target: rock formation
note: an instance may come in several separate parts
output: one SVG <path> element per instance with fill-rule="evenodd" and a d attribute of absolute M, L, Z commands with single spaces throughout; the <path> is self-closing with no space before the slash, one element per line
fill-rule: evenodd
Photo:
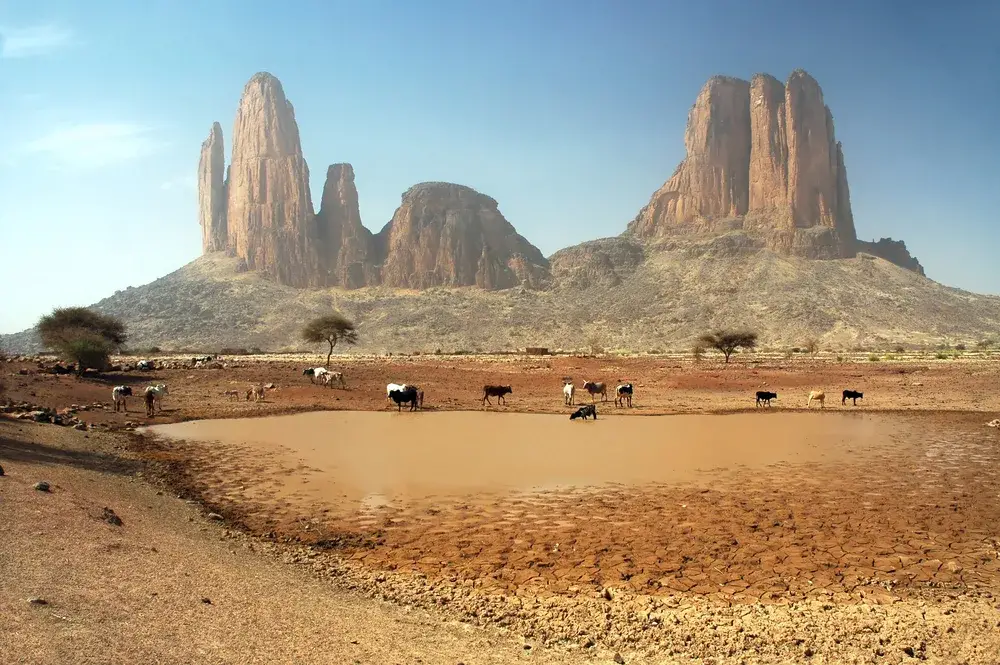
<path fill-rule="evenodd" d="M 435 286 L 459 286 L 474 285 L 486 289 L 501 289 L 521 285 L 538 286 L 547 279 L 548 263 L 539 250 L 521 236 L 499 211 L 495 200 L 468 187 L 447 183 L 423 183 L 412 187 L 403 194 L 401 205 L 376 239 L 386 254 L 382 269 L 382 282 L 388 286 L 419 289 Z"/>
<path fill-rule="evenodd" d="M 198 170 L 199 221 L 202 227 L 204 253 L 226 250 L 228 242 L 228 234 L 226 220 L 225 164 L 223 136 L 221 125 L 217 121 L 212 127 L 209 137 L 202 144 Z"/>
<path fill-rule="evenodd" d="M 348 163 L 331 165 L 328 169 L 317 220 L 321 252 L 321 267 L 326 272 L 326 284 L 348 288 L 356 288 L 379 284 L 380 280 L 378 247 L 371 232 L 362 224 L 353 167 Z"/>
<path fill-rule="evenodd" d="M 418 184 L 403 194 L 401 205 L 377 236 L 362 224 L 353 167 L 345 163 L 329 166 L 318 213 L 313 214 L 308 167 L 303 157 L 294 111 L 277 78 L 267 73 L 256 73 L 245 86 L 235 119 L 230 164 L 226 170 L 222 130 L 217 122 L 202 147 L 199 165 L 199 213 L 205 253 L 224 251 L 237 257 L 237 269 L 262 272 L 280 284 L 301 287 L 333 286 L 350 289 L 380 285 L 414 290 L 437 286 L 477 286 L 484 289 L 544 288 L 557 282 L 579 286 L 619 286 L 657 248 L 676 248 L 681 236 L 707 236 L 710 241 L 688 246 L 684 251 L 724 257 L 767 250 L 819 259 L 853 257 L 860 249 L 922 274 L 924 270 L 899 241 L 859 242 L 856 237 L 842 146 L 835 139 L 832 116 L 817 82 L 803 71 L 795 71 L 784 84 L 769 75 L 757 74 L 749 81 L 716 75 L 705 84 L 689 114 L 685 137 L 686 156 L 669 180 L 658 190 L 621 237 L 588 243 L 555 254 L 551 263 L 502 216 L 494 199 L 461 185 L 439 182 Z"/>
<path fill-rule="evenodd" d="M 677 233 L 718 233 L 738 229 L 759 234 L 770 250 L 816 258 L 838 258 L 855 256 L 856 239 L 842 148 L 835 138 L 832 116 L 816 81 L 802 70 L 793 72 L 784 86 L 770 75 L 755 74 L 751 82 L 725 77 L 713 77 L 703 88 L 689 114 L 685 140 L 686 156 L 670 179 L 630 225 L 628 233 L 646 241 Z"/>
<path fill-rule="evenodd" d="M 292 105 L 288 102 L 278 79 L 267 73 L 257 73 L 245 86 L 234 124 L 232 152 L 227 183 L 227 222 L 229 247 L 245 262 L 248 269 L 264 272 L 280 284 L 304 287 L 322 284 L 316 231 L 309 186 L 309 171 L 302 154 L 298 130 Z"/>
<path fill-rule="evenodd" d="M 904 241 L 896 241 L 890 238 L 883 238 L 878 241 L 858 241 L 857 246 L 858 251 L 874 255 L 884 259 L 901 267 L 906 268 L 921 275 L 925 275 L 924 268 L 917 259 L 913 257 L 907 249 Z"/>

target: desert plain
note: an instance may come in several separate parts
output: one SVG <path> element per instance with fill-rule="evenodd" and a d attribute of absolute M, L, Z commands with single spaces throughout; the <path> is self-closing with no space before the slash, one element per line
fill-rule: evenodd
<path fill-rule="evenodd" d="M 114 371 L 93 378 L 48 373 L 52 361 L 23 357 L 0 363 L 8 407 L 0 424 L 0 519 L 5 536 L 0 542 L 0 663 L 66 662 L 627 663 L 988 663 L 1000 660 L 1000 431 L 986 425 L 1000 416 L 1000 364 L 983 353 L 938 359 L 932 352 L 889 357 L 738 354 L 726 365 L 716 355 L 558 356 L 498 355 L 336 356 L 330 366 L 344 372 L 347 389 L 313 385 L 301 370 L 325 362 L 315 355 L 231 356 L 198 368 L 186 357 L 156 356 L 159 369 Z M 575 382 L 577 403 L 591 403 L 579 387 L 586 378 L 612 385 L 597 421 L 571 422 L 561 391 L 564 379 Z M 161 411 L 148 419 L 137 396 L 126 413 L 112 411 L 111 387 L 168 384 Z M 388 382 L 417 383 L 425 392 L 424 408 L 412 413 L 386 402 Z M 484 384 L 511 385 L 506 404 L 481 404 Z M 614 405 L 613 385 L 634 384 L 633 408 Z M 259 403 L 241 396 L 250 384 L 273 384 Z M 64 416 L 69 426 L 34 421 L 39 409 Z M 755 407 L 757 389 L 779 393 L 771 408 Z M 839 400 L 845 388 L 865 393 L 857 405 Z M 825 406 L 805 404 L 811 389 L 826 392 Z"/>

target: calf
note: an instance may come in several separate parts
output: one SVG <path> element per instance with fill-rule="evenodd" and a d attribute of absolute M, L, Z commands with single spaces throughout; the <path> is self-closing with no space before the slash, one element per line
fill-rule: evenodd
<path fill-rule="evenodd" d="M 155 409 L 156 393 L 148 390 L 144 393 L 144 398 L 146 414 L 147 417 L 153 417 L 155 414 Z"/>
<path fill-rule="evenodd" d="M 777 393 L 765 391 L 756 391 L 756 406 L 759 407 L 763 406 L 770 407 L 770 403 L 772 399 L 777 399 Z"/>
<path fill-rule="evenodd" d="M 507 386 L 487 385 L 484 388 L 483 404 L 493 404 L 489 401 L 489 397 L 493 396 L 498 398 L 498 405 L 501 401 L 506 405 L 505 394 L 512 394 L 512 387 L 508 385 Z"/>
<path fill-rule="evenodd" d="M 627 400 L 628 407 L 631 409 L 632 405 L 633 385 L 630 383 L 618 385 L 616 388 L 616 401 L 615 399 L 616 406 L 624 406 Z"/>
<path fill-rule="evenodd" d="M 602 402 L 607 401 L 606 384 L 602 382 L 597 382 L 585 381 L 582 388 L 591 394 L 592 402 L 595 401 L 595 394 L 602 394 Z"/>
<path fill-rule="evenodd" d="M 564 405 L 573 405 L 574 401 L 575 388 L 572 383 L 565 383 L 563 389 L 564 401 Z"/>
<path fill-rule="evenodd" d="M 127 397 L 133 395 L 131 387 L 122 385 L 114 388 L 113 387 L 112 396 L 115 412 L 118 412 L 121 405 L 125 413 L 127 413 Z"/>
<path fill-rule="evenodd" d="M 822 391 L 810 391 L 807 401 L 807 408 L 809 408 L 814 400 L 820 402 L 821 408 L 825 408 L 825 393 Z"/>
<path fill-rule="evenodd" d="M 422 392 L 413 386 L 409 386 L 402 390 L 392 390 L 389 394 L 389 398 L 396 403 L 400 412 L 402 405 L 406 403 L 410 404 L 410 411 L 415 411 L 422 402 Z"/>
<path fill-rule="evenodd" d="M 842 394 L 842 405 L 846 405 L 846 399 L 853 399 L 853 405 L 856 406 L 856 400 L 862 398 L 864 393 L 851 390 L 844 390 Z"/>
<path fill-rule="evenodd" d="M 386 387 L 386 397 L 389 402 L 391 398 L 391 392 L 395 390 L 396 391 L 402 391 L 409 387 L 407 384 L 403 384 L 389 383 Z"/>
<path fill-rule="evenodd" d="M 586 420 L 591 415 L 596 421 L 597 417 L 596 405 L 592 404 L 593 405 L 586 405 L 578 409 L 570 415 L 570 421 L 580 418 Z"/>
<path fill-rule="evenodd" d="M 252 398 L 255 403 L 263 400 L 265 395 L 265 389 L 263 385 L 251 385 L 246 394 L 246 400 L 248 401 Z"/>
<path fill-rule="evenodd" d="M 331 388 L 333 384 L 337 384 L 346 390 L 346 383 L 343 376 L 343 373 L 339 371 L 329 371 L 323 375 L 323 384 Z"/>

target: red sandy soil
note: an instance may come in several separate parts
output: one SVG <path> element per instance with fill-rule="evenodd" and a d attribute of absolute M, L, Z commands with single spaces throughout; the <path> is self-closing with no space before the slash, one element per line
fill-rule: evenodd
<path fill-rule="evenodd" d="M 144 425 L 203 418 L 259 416 L 317 409 L 384 410 L 386 382 L 417 383 L 426 393 L 426 409 L 568 413 L 560 395 L 563 377 L 635 384 L 634 409 L 617 409 L 610 401 L 598 409 L 637 415 L 755 411 L 753 392 L 766 389 L 780 394 L 771 412 L 805 409 L 809 390 L 826 391 L 826 412 L 883 412 L 902 433 L 876 455 L 827 463 L 779 464 L 765 470 L 732 468 L 709 474 L 694 483 L 479 497 L 474 501 L 396 502 L 370 513 L 345 512 L 319 502 L 266 494 L 269 486 L 313 472 L 248 446 L 166 442 L 134 437 L 129 448 L 164 468 L 170 485 L 205 502 L 233 523 L 278 542 L 311 546 L 297 557 L 323 563 L 368 593 L 406 603 L 438 606 L 466 620 L 512 626 L 552 645 L 594 639 L 602 646 L 666 649 L 679 657 L 774 663 L 817 656 L 816 662 L 901 662 L 918 657 L 940 662 L 991 662 L 986 655 L 999 653 L 1000 595 L 1000 433 L 983 425 L 1000 412 L 1000 362 L 940 361 L 849 363 L 799 360 L 725 365 L 713 359 L 695 363 L 674 358 L 460 357 L 337 359 L 349 382 L 347 391 L 311 385 L 301 372 L 308 363 L 276 359 L 233 358 L 227 369 L 177 369 L 127 373 L 98 380 L 30 373 L 35 364 L 7 363 L 8 397 L 51 408 L 110 401 L 111 385 L 163 382 L 171 387 L 162 414 L 146 419 L 136 398 L 129 416 L 102 409 L 77 412 L 85 422 Z M 252 383 L 276 383 L 263 402 L 229 401 L 222 392 Z M 512 384 L 507 406 L 481 406 L 483 384 Z M 841 389 L 865 392 L 857 407 L 840 405 Z M 713 625 L 688 624 L 691 615 Z M 553 599 L 557 610 L 538 608 Z M 960 629 L 951 616 L 965 617 Z"/>

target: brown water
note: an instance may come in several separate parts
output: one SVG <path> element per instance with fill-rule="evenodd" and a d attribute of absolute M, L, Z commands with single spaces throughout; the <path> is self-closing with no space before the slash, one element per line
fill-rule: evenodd
<path fill-rule="evenodd" d="M 377 503 L 399 499 L 500 491 L 684 482 L 721 470 L 857 460 L 886 448 L 901 424 L 886 417 L 816 413 L 602 417 L 597 422 L 572 422 L 562 415 L 475 412 L 402 413 L 334 411 L 251 419 L 196 421 L 150 427 L 148 431 L 159 436 L 241 449 L 248 458 L 269 459 L 277 466 L 298 470 L 288 475 L 282 494 L 305 492 L 313 497 Z"/>

